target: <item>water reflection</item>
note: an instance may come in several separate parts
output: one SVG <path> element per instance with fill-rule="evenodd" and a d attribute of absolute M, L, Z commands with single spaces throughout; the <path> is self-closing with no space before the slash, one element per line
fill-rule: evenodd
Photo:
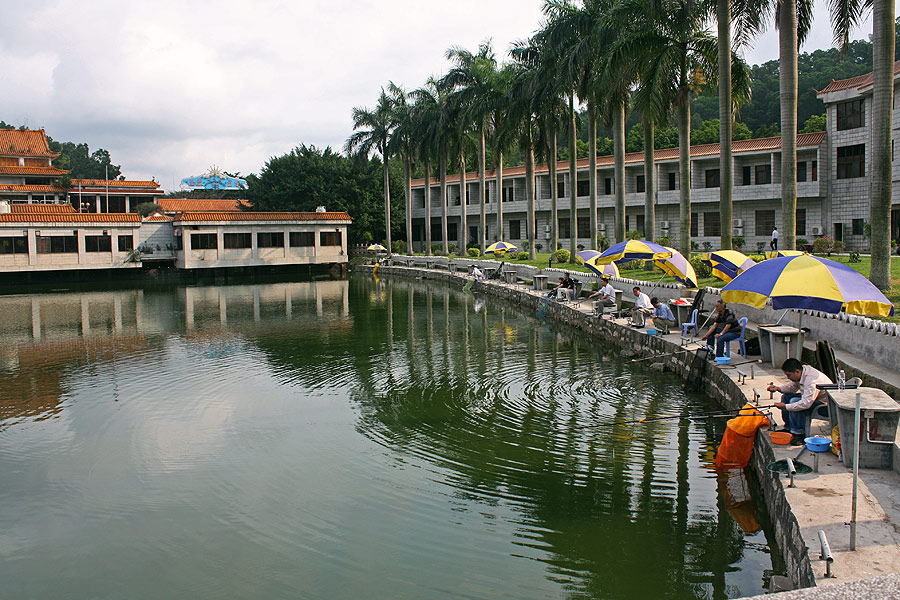
<path fill-rule="evenodd" d="M 0 491 L 0 531 L 5 531 L 0 575 L 18 597 L 66 596 L 73 572 L 96 574 L 78 581 L 76 596 L 154 598 L 162 585 L 180 595 L 258 595 L 262 597 L 431 597 L 724 598 L 757 593 L 762 569 L 772 566 L 763 532 L 745 534 L 730 512 L 736 493 L 710 469 L 720 423 L 661 417 L 708 408 L 703 399 L 683 395 L 674 381 L 634 370 L 610 351 L 498 302 L 428 283 L 362 278 L 352 280 L 0 296 L 0 470 L 11 475 Z M 69 577 L 37 568 L 47 557 L 69 569 Z M 146 565 L 153 563 L 154 579 L 146 580 Z"/>

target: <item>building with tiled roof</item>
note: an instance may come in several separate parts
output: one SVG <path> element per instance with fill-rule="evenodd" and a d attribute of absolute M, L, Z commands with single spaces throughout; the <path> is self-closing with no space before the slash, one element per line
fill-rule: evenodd
<path fill-rule="evenodd" d="M 70 172 L 53 166 L 52 161 L 60 155 L 50 150 L 48 141 L 44 130 L 10 129 L 0 129 L 0 200 L 6 200 L 12 203 L 57 203 L 65 200 L 65 191 L 60 185 L 60 179 Z"/>
<path fill-rule="evenodd" d="M 173 215 L 182 212 L 235 212 L 244 210 L 250 207 L 249 201 L 244 199 L 214 199 L 192 198 L 159 198 L 157 203 L 165 213 Z"/>
<path fill-rule="evenodd" d="M 808 242 L 825 235 L 844 241 L 850 250 L 866 250 L 869 244 L 865 232 L 870 213 L 871 124 L 865 116 L 871 113 L 872 73 L 831 83 L 818 93 L 826 107 L 827 131 L 797 135 L 797 238 Z M 754 251 L 770 242 L 773 227 L 781 228 L 781 137 L 733 141 L 733 223 L 720 223 L 719 144 L 694 145 L 690 148 L 691 240 L 718 247 L 723 226 L 732 228 L 733 235 L 744 237 L 746 250 Z M 570 236 L 570 190 L 575 187 L 578 244 L 590 247 L 590 194 L 589 159 L 577 160 L 575 176 L 570 175 L 568 161 L 557 163 L 557 182 L 550 182 L 548 165 L 535 166 L 535 243 L 548 248 L 554 226 L 564 247 L 568 248 Z M 529 238 L 524 166 L 504 168 L 502 190 L 498 193 L 495 173 L 486 173 L 485 237 L 489 243 L 500 239 L 518 244 Z M 676 239 L 680 237 L 680 178 L 677 147 L 655 151 L 655 234 Z M 481 224 L 477 172 L 465 173 L 467 232 L 460 231 L 462 211 L 459 174 L 447 175 L 447 242 L 472 244 L 479 242 Z M 646 199 L 643 152 L 625 154 L 625 229 L 644 232 Z M 616 186 L 613 155 L 597 157 L 597 211 L 598 235 L 614 238 Z M 426 242 L 424 179 L 412 181 L 413 250 L 422 251 Z M 440 183 L 435 179 L 430 180 L 431 243 L 440 243 L 442 235 Z M 900 239 L 900 165 L 894 156 L 894 208 L 892 212 L 892 239 Z M 558 188 L 557 223 L 552 223 L 551 186 Z M 900 138 L 900 98 L 894 109 L 894 139 Z M 503 224 L 497 226 L 498 198 L 502 198 Z M 900 78 L 900 60 L 895 65 L 895 86 Z"/>

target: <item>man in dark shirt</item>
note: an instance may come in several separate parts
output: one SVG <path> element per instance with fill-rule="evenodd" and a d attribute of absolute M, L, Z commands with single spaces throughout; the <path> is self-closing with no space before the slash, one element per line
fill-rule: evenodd
<path fill-rule="evenodd" d="M 738 321 L 734 314 L 720 298 L 715 305 L 716 318 L 707 333 L 701 338 L 707 345 L 711 346 L 715 343 L 716 356 L 723 356 L 726 345 L 729 341 L 736 339 L 740 336 L 740 326 Z"/>

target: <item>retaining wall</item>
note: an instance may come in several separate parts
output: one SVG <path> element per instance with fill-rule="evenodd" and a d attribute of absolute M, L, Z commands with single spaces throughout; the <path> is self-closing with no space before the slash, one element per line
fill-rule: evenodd
<path fill-rule="evenodd" d="M 780 478 L 767 470 L 766 465 L 776 460 L 767 435 L 763 432 L 757 435 L 750 465 L 760 482 L 773 524 L 776 541 L 782 553 L 788 576 L 797 587 L 815 587 L 815 578 L 808 554 L 808 548 L 801 535 L 799 524 L 784 493 L 784 488 Z M 577 329 L 616 347 L 645 355 L 670 353 L 678 350 L 679 346 L 660 337 L 646 335 L 643 331 L 624 327 L 611 321 L 600 319 L 562 303 L 552 302 L 546 305 L 547 318 Z M 725 371 L 707 363 L 705 367 L 704 390 L 725 409 L 739 409 L 748 400 L 743 392 Z M 537 310 L 543 301 L 542 297 L 514 288 L 486 283 L 474 283 L 473 289 L 508 301 L 526 311 Z M 392 266 L 379 267 L 379 274 L 442 281 L 454 286 L 462 286 L 466 280 L 464 276 L 448 271 Z M 694 353 L 683 353 L 665 358 L 668 369 L 686 379 L 694 357 Z M 362 266 L 355 269 L 371 272 L 371 267 Z M 682 287 L 669 285 L 666 289 L 675 290 Z"/>

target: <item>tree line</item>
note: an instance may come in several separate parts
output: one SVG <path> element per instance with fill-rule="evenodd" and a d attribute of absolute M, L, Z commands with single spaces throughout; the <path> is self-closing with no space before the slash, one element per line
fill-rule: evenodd
<path fill-rule="evenodd" d="M 738 53 L 766 28 L 776 25 L 779 38 L 778 71 L 769 63 L 755 74 L 765 83 L 777 72 L 780 117 L 776 124 L 781 140 L 783 244 L 788 249 L 795 249 L 796 181 L 796 143 L 801 75 L 798 49 L 812 25 L 813 1 L 805 0 L 545 0 L 544 19 L 535 35 L 513 44 L 503 62 L 486 41 L 474 52 L 454 46 L 445 53 L 452 66 L 443 76 L 431 78 L 410 92 L 390 82 L 383 88 L 373 108 L 353 108 L 354 131 L 345 144 L 347 153 L 381 156 L 385 223 L 391 223 L 390 158 L 398 157 L 403 169 L 406 239 L 412 240 L 411 180 L 414 169 L 420 168 L 428 191 L 433 175 L 440 186 L 442 243 L 447 252 L 447 171 L 465 173 L 474 157 L 479 183 L 474 203 L 481 208 L 478 246 L 485 249 L 485 201 L 487 164 L 493 167 L 497 190 L 501 190 L 505 151 L 512 151 L 524 157 L 529 253 L 534 254 L 535 160 L 560 156 L 559 141 L 566 142 L 570 173 L 576 172 L 579 107 L 583 106 L 589 159 L 590 231 L 580 233 L 597 245 L 597 197 L 596 158 L 600 149 L 598 128 L 609 131 L 617 181 L 624 181 L 627 119 L 639 120 L 643 139 L 645 190 L 645 236 L 654 240 L 655 189 L 652 148 L 674 123 L 679 151 L 679 181 L 690 181 L 689 149 L 693 137 L 692 116 L 699 99 L 716 97 L 720 151 L 720 220 L 730 224 L 733 216 L 731 147 L 737 115 L 747 108 L 744 125 L 755 120 L 774 133 L 766 110 L 754 111 L 750 100 L 753 71 Z M 872 67 L 855 64 L 861 72 L 874 71 L 872 130 L 871 211 L 872 281 L 882 289 L 890 286 L 891 119 L 896 31 L 893 0 L 836 0 L 830 4 L 835 43 L 845 52 L 865 56 L 864 46 L 849 42 L 849 33 L 870 9 L 873 13 Z M 690 254 L 691 185 L 679 185 L 680 232 L 677 247 L 686 256 Z M 614 241 L 625 240 L 624 185 L 615 189 Z M 569 186 L 570 250 L 574 256 L 578 235 L 575 186 Z M 551 185 L 551 248 L 558 244 L 557 186 Z M 722 227 L 721 248 L 732 248 L 732 228 Z M 831 51 L 816 51 L 810 60 L 817 63 L 836 57 Z M 466 211 L 461 211 L 461 248 L 468 232 Z M 425 226 L 425 253 L 431 252 L 431 227 Z M 425 200 L 425 223 L 431 223 L 431 201 Z M 550 180 L 556 181 L 556 161 L 549 160 Z M 502 202 L 497 202 L 497 221 L 503 230 Z M 461 206 L 466 206 L 466 186 L 461 186 Z M 391 244 L 391 227 L 385 228 L 386 242 Z"/>
<path fill-rule="evenodd" d="M 107 177 L 111 180 L 119 178 L 121 174 L 121 166 L 113 164 L 109 151 L 101 148 L 91 152 L 88 143 L 59 142 L 47 135 L 48 144 L 51 151 L 60 153 L 60 155 L 53 163 L 55 167 L 72 171 L 69 175 L 61 178 L 60 185 L 65 189 L 71 187 L 71 179 L 103 179 Z M 15 126 L 0 120 L 0 129 L 17 129 Z M 25 125 L 17 127 L 22 130 L 26 129 Z"/>

